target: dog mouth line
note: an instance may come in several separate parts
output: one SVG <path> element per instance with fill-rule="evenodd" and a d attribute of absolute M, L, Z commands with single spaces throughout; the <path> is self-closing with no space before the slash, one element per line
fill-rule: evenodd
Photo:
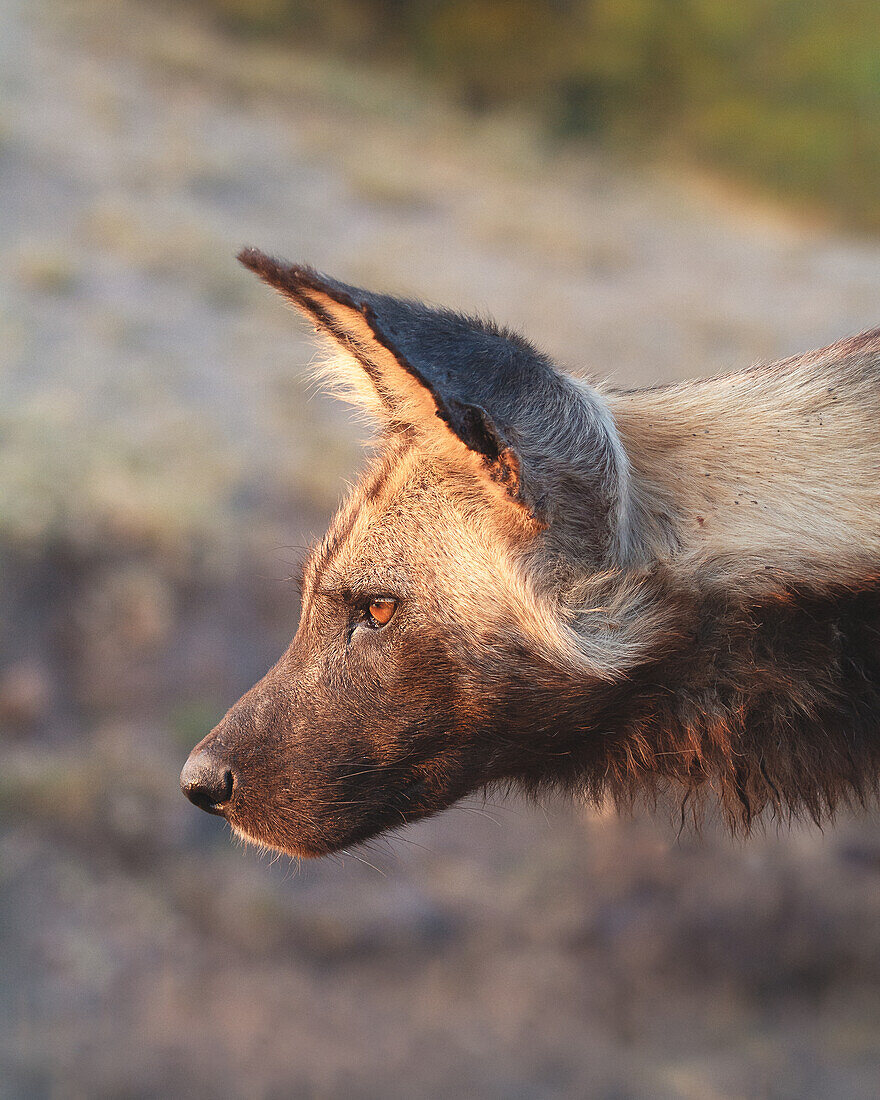
<path fill-rule="evenodd" d="M 235 807 L 230 804 L 215 812 L 227 821 L 233 834 L 245 843 L 266 851 L 277 851 L 296 858 L 316 858 L 344 850 L 365 842 L 386 829 L 404 828 L 435 811 L 436 807 L 415 801 L 427 792 L 427 783 L 420 778 L 406 790 L 399 791 L 395 799 L 389 799 L 369 822 L 357 824 L 334 837 L 310 839 L 297 837 L 297 823 L 286 816 L 270 814 L 258 832 L 252 831 L 235 812 Z"/>
<path fill-rule="evenodd" d="M 244 843 L 265 851 L 280 852 L 294 858 L 316 858 L 344 850 L 362 843 L 387 829 L 402 829 L 441 809 L 446 802 L 443 789 L 422 769 L 434 756 L 430 756 L 407 767 L 403 774 L 398 773 L 378 799 L 376 790 L 363 799 L 339 798 L 323 804 L 338 815 L 353 807 L 362 807 L 368 820 L 353 821 L 348 828 L 338 820 L 328 820 L 327 834 L 323 837 L 321 823 L 309 814 L 309 798 L 304 796 L 301 807 L 290 805 L 275 810 L 264 802 L 256 819 L 250 811 L 247 784 L 236 783 L 236 789 L 231 798 L 209 811 L 226 819 L 233 834 Z M 287 795 L 291 796 L 294 788 L 287 786 Z"/>

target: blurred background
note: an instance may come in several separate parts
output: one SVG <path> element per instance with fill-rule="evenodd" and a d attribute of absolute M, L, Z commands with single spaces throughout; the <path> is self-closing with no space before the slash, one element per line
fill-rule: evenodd
<path fill-rule="evenodd" d="M 0 0 L 0 1097 L 317 1097 L 874 1098 L 880 1094 L 880 822 L 875 814 L 733 842 L 714 830 L 682 834 L 662 815 L 622 818 L 569 804 L 469 803 L 364 851 L 301 867 L 232 845 L 224 823 L 194 810 L 177 793 L 177 773 L 190 748 L 287 645 L 299 613 L 291 575 L 360 462 L 361 430 L 308 380 L 313 348 L 298 320 L 233 260 L 245 243 L 311 262 L 349 281 L 490 314 L 525 331 L 568 369 L 630 385 L 716 372 L 809 349 L 880 321 L 880 6 L 869 0 L 189 0 Z"/>

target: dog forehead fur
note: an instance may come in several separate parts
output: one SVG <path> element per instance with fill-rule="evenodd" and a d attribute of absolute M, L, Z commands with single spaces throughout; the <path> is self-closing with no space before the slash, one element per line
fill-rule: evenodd
<path fill-rule="evenodd" d="M 509 507 L 467 470 L 453 468 L 441 457 L 410 439 L 393 436 L 332 521 L 327 536 L 311 557 L 305 572 L 304 608 L 315 589 L 343 587 L 378 594 L 389 591 L 402 598 L 417 595 L 427 629 L 440 627 L 470 635 L 471 640 L 505 631 L 517 632 L 534 644 L 558 651 L 566 647 L 552 608 L 541 600 L 536 577 L 527 564 L 534 550 L 514 509 Z"/>

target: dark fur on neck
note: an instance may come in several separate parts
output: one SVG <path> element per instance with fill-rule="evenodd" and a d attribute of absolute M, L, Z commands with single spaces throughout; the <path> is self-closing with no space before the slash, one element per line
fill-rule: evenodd
<path fill-rule="evenodd" d="M 577 693 L 564 678 L 537 699 L 534 683 L 520 685 L 509 719 L 534 749 L 534 768 L 520 756 L 515 779 L 534 792 L 550 781 L 600 802 L 609 798 L 619 804 L 671 795 L 681 801 L 682 815 L 700 819 L 708 801 L 716 802 L 733 832 L 748 832 L 761 817 L 787 822 L 804 817 L 820 824 L 846 805 L 863 805 L 877 794 L 880 768 L 880 583 L 873 577 L 860 589 L 803 590 L 791 587 L 755 602 L 736 601 L 722 594 L 696 595 L 672 592 L 658 572 L 658 597 L 675 605 L 676 627 L 651 657 L 620 684 L 583 686 Z"/>

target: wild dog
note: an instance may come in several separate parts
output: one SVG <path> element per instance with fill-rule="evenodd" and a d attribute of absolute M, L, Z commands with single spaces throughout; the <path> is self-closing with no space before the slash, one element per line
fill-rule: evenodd
<path fill-rule="evenodd" d="M 300 626 L 286 654 L 193 751 L 180 778 L 185 795 L 253 842 L 301 856 L 323 855 L 442 810 L 470 792 L 490 787 L 566 788 L 598 802 L 672 793 L 693 809 L 711 798 L 733 830 L 748 830 L 759 816 L 826 818 L 841 804 L 862 803 L 877 792 L 880 754 L 880 329 L 804 356 L 722 377 L 630 391 L 598 387 L 565 375 L 521 336 L 480 319 L 358 289 L 248 248 L 239 259 L 307 316 L 331 348 L 323 375 L 378 425 L 378 451 L 304 569 Z"/>

